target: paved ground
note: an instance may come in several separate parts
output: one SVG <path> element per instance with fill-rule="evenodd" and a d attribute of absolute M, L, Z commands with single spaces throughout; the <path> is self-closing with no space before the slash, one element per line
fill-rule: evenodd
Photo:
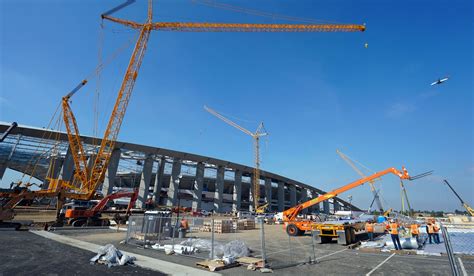
<path fill-rule="evenodd" d="M 358 250 L 353 250 L 337 244 L 316 244 L 313 252 L 310 236 L 298 237 L 289 239 L 287 235 L 281 230 L 281 226 L 266 226 L 265 231 L 266 254 L 270 264 L 274 269 L 274 274 L 281 275 L 302 275 L 317 274 L 340 275 L 364 275 L 368 273 L 375 275 L 391 275 L 395 274 L 412 275 L 449 275 L 451 271 L 447 257 L 412 255 L 394 255 L 390 253 L 378 253 L 362 252 Z M 159 251 L 148 249 L 144 249 L 140 246 L 127 244 L 123 245 L 118 243 L 126 237 L 126 232 L 116 232 L 112 230 L 63 230 L 55 233 L 98 244 L 111 243 L 124 250 L 179 264 L 195 267 L 195 263 L 199 260 L 195 257 L 181 256 L 169 256 Z M 261 256 L 261 244 L 259 230 L 250 230 L 237 233 L 225 234 L 215 234 L 215 240 L 223 243 L 235 239 L 243 240 L 252 250 L 254 256 Z M 218 272 L 222 274 L 237 275 L 247 275 L 257 273 L 248 271 L 243 267 L 237 267 Z M 474 257 L 466 256 L 461 256 L 462 263 L 469 274 L 474 273 Z M 294 265 L 307 259 L 314 254 L 320 263 L 310 265 Z M 210 238 L 210 233 L 192 233 L 192 235 L 202 238 Z M 201 253 L 199 257 L 206 258 L 209 253 Z"/>
<path fill-rule="evenodd" d="M 89 259 L 95 255 L 91 252 L 87 251 L 59 243 L 36 235 L 26 231 L 4 231 L 0 233 L 0 242 L 1 246 L 0 255 L 0 275 L 98 275 L 103 274 L 126 275 L 165 275 L 158 272 L 131 266 L 121 266 L 110 268 L 104 265 L 89 265 Z"/>

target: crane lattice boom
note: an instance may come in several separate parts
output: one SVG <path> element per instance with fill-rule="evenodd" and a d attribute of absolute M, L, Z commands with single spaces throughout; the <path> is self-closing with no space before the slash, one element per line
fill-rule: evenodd
<path fill-rule="evenodd" d="M 253 203 L 256 210 L 261 210 L 262 206 L 259 206 L 260 196 L 260 150 L 259 141 L 260 137 L 268 135 L 265 130 L 263 123 L 260 123 L 255 133 L 253 133 L 232 121 L 228 119 L 214 110 L 204 105 L 204 109 L 213 115 L 230 125 L 236 128 L 250 136 L 254 139 L 254 143 L 255 165 L 252 179 L 253 181 Z"/>
<path fill-rule="evenodd" d="M 365 31 L 365 25 L 347 24 L 261 24 L 239 23 L 210 23 L 204 22 L 200 23 L 192 22 L 157 22 L 152 24 L 152 29 L 160 31 L 171 31 L 194 32 L 361 32 Z M 102 18 L 115 22 L 137 29 L 142 28 L 144 24 L 105 15 Z"/>
<path fill-rule="evenodd" d="M 95 190 L 105 178 L 105 172 L 121 126 L 139 70 L 146 50 L 149 37 L 152 30 L 165 31 L 206 32 L 336 32 L 343 31 L 348 32 L 365 31 L 365 25 L 345 24 L 253 24 L 231 23 L 204 23 L 182 22 L 152 22 L 152 2 L 149 0 L 147 22 L 141 23 L 121 19 L 110 16 L 110 12 L 101 16 L 103 18 L 141 31 L 131 57 L 111 115 L 93 166 L 88 168 L 84 149 L 79 137 L 79 133 L 76 121 L 68 103 L 69 98 L 78 90 L 68 94 L 63 102 L 64 118 L 76 170 L 76 176 L 81 182 L 81 191 L 86 192 L 88 198 L 92 197 Z M 259 179 L 259 137 L 264 135 L 260 131 L 261 125 L 255 134 L 216 114 L 214 114 L 233 126 L 250 135 L 255 139 L 255 164 L 254 181 L 258 187 Z M 258 207 L 259 189 L 254 190 L 254 199 Z"/>

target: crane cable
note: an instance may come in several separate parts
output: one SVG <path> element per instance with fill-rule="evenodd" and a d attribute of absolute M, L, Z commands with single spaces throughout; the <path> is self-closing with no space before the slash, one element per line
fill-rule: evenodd
<path fill-rule="evenodd" d="M 89 79 L 96 76 L 100 82 L 100 74 L 104 68 L 117 58 L 120 53 L 121 53 L 131 45 L 133 41 L 132 39 L 129 39 L 109 56 L 107 58 L 103 63 L 102 58 L 102 48 L 99 54 L 100 58 L 96 67 L 91 73 L 89 73 L 85 79 Z M 38 146 L 34 152 L 32 157 L 29 159 L 27 169 L 22 173 L 21 180 L 23 180 L 26 176 L 26 171 L 27 173 L 32 166 L 28 181 L 31 181 L 36 170 L 42 155 L 54 150 L 57 144 L 49 150 L 44 150 L 40 156 L 36 158 L 36 154 L 40 151 Z M 56 109 L 47 126 L 46 129 L 51 129 L 52 123 L 58 112 L 61 106 L 60 102 L 56 108 Z M 58 117 L 55 123 L 55 129 L 61 130 L 61 116 Z M 46 138 L 46 131 L 42 136 L 40 140 L 41 141 L 51 140 L 53 133 L 50 133 Z M 51 159 L 50 164 L 54 170 L 55 164 L 52 163 L 56 161 Z M 59 132 L 54 140 L 59 141 Z M 98 106 L 95 106 L 96 110 L 98 113 Z M 99 93 L 99 85 L 96 92 Z M 98 39 L 103 40 L 101 37 Z"/>
<path fill-rule="evenodd" d="M 216 8 L 238 12 L 257 16 L 266 17 L 274 19 L 278 19 L 297 22 L 314 23 L 323 23 L 342 24 L 339 22 L 330 21 L 324 20 L 317 20 L 309 18 L 305 18 L 289 16 L 273 13 L 245 8 L 228 4 L 220 3 L 216 1 L 206 0 L 190 0 L 194 3 L 211 7 Z"/>
<path fill-rule="evenodd" d="M 26 172 L 30 171 L 30 167 L 31 168 L 31 172 L 29 175 L 28 181 L 26 182 L 31 182 L 32 179 L 41 158 L 41 154 L 45 154 L 49 151 L 48 150 L 44 150 L 37 158 L 36 155 L 40 150 L 39 149 L 39 145 L 38 145 L 35 150 L 32 156 L 27 163 L 28 164 L 26 169 L 23 173 L 21 177 L 21 183 L 24 178 L 25 178 L 26 174 Z M 57 114 L 60 107 L 60 104 L 58 104 L 55 111 L 48 124 L 46 128 L 46 129 L 50 129 L 52 123 Z M 44 132 L 41 137 L 40 141 L 43 141 L 50 140 L 53 133 L 49 133 L 48 137 L 46 139 L 46 132 Z M 60 116 L 59 115 L 57 120 L 56 121 L 56 125 L 60 118 Z M 53 166 L 53 170 L 54 168 L 54 164 L 52 164 Z"/>
<path fill-rule="evenodd" d="M 98 121 L 100 93 L 101 85 L 101 71 L 97 70 L 96 73 L 96 79 L 97 77 L 96 86 L 96 91 L 95 89 L 96 96 L 94 102 L 94 120 L 93 135 L 94 139 L 93 140 L 93 146 L 97 145 L 95 137 L 97 137 L 98 133 Z M 98 42 L 98 52 L 97 57 L 98 61 L 97 64 L 97 68 L 102 62 L 102 56 L 104 37 L 104 29 L 103 18 L 100 23 Z"/>

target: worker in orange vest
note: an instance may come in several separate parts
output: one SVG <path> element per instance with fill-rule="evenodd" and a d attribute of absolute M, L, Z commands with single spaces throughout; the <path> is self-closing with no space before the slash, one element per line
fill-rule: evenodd
<path fill-rule="evenodd" d="M 433 223 L 433 235 L 434 241 L 437 245 L 438 244 L 440 243 L 439 234 L 440 227 L 435 223 Z"/>
<path fill-rule="evenodd" d="M 399 226 L 397 222 L 393 219 L 392 219 L 386 228 L 389 230 L 394 246 L 396 250 L 402 250 L 402 249 L 398 233 L 398 228 Z"/>
<path fill-rule="evenodd" d="M 429 239 L 429 243 L 432 244 L 432 238 L 434 233 L 434 229 L 432 223 L 430 222 L 428 222 L 426 228 L 426 230 L 428 234 Z"/>
<path fill-rule="evenodd" d="M 411 223 L 410 230 L 411 228 L 411 233 L 412 237 L 416 238 L 416 239 L 418 243 L 419 231 L 419 225 L 417 223 L 413 223 L 412 225 Z"/>
<path fill-rule="evenodd" d="M 419 225 L 417 223 L 413 223 L 413 225 L 412 223 L 410 227 L 411 231 L 412 237 L 414 237 L 418 239 L 419 233 Z"/>
<path fill-rule="evenodd" d="M 180 227 L 186 230 L 190 229 L 189 228 L 188 220 L 184 218 L 182 218 L 180 222 Z"/>
<path fill-rule="evenodd" d="M 372 241 L 373 241 L 374 233 L 374 225 L 372 221 L 370 220 L 368 220 L 365 225 L 365 229 L 368 235 L 369 240 Z"/>

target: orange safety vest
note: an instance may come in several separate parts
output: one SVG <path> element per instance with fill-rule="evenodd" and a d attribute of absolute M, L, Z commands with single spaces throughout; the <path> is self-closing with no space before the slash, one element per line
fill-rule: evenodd
<path fill-rule="evenodd" d="M 419 229 L 418 225 L 414 224 L 412 224 L 411 227 L 411 233 L 414 234 L 419 234 Z"/>
<path fill-rule="evenodd" d="M 186 219 L 182 219 L 184 220 L 181 220 L 181 227 L 185 229 L 188 229 L 189 227 L 188 221 Z"/>
<path fill-rule="evenodd" d="M 429 234 L 433 234 L 434 230 L 434 229 L 433 225 L 428 225 L 428 232 Z"/>
<path fill-rule="evenodd" d="M 366 228 L 366 232 L 371 233 L 375 232 L 374 231 L 373 224 L 371 223 L 366 223 L 365 228 Z"/>
<path fill-rule="evenodd" d="M 396 223 L 391 223 L 390 226 L 390 234 L 394 235 L 398 235 L 398 224 Z"/>

